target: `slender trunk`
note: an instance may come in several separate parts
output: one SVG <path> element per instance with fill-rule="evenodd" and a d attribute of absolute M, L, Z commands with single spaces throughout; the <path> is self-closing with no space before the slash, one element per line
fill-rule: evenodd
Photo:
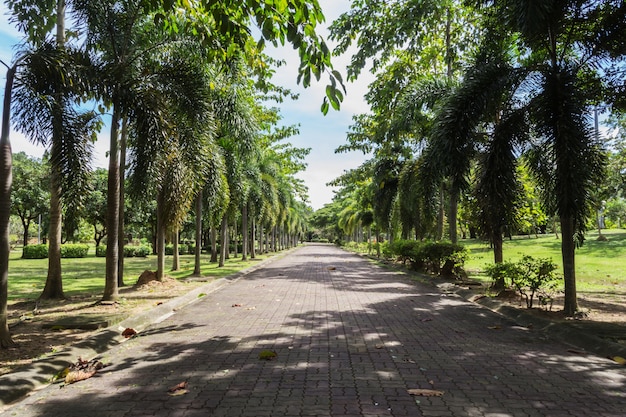
<path fill-rule="evenodd" d="M 242 261 L 246 261 L 248 252 L 248 238 L 249 234 L 248 227 L 248 210 L 247 203 L 244 203 L 242 210 Z"/>
<path fill-rule="evenodd" d="M 212 225 L 210 234 L 211 238 L 211 254 L 210 263 L 214 263 L 218 261 L 217 245 L 217 229 L 214 225 L 213 227 Z"/>
<path fill-rule="evenodd" d="M 51 183 L 49 232 L 48 233 L 49 240 L 48 253 L 48 271 L 46 281 L 43 292 L 40 296 L 41 299 L 64 299 L 62 279 L 61 256 L 62 211 L 60 193 L 60 174 L 57 169 L 51 167 L 50 179 Z M 51 144 L 54 148 L 55 143 Z"/>
<path fill-rule="evenodd" d="M 223 267 L 226 256 L 228 241 L 227 243 L 228 222 L 227 218 L 227 214 L 225 213 L 222 219 L 221 226 L 220 240 L 221 242 L 219 262 L 218 266 Z"/>
<path fill-rule="evenodd" d="M 180 270 L 180 264 L 179 243 L 179 233 L 178 228 L 172 233 L 173 245 L 173 256 L 172 271 L 176 271 Z"/>
<path fill-rule="evenodd" d="M 25 248 L 28 244 L 29 236 L 29 227 L 31 222 L 29 219 L 28 221 L 24 218 L 21 219 L 21 220 L 23 228 L 23 245 Z"/>
<path fill-rule="evenodd" d="M 8 326 L 8 311 L 7 307 L 8 299 L 8 279 L 10 244 L 10 239 L 9 235 L 10 229 L 11 196 L 12 176 L 12 153 L 9 134 L 10 134 L 10 117 L 12 90 L 16 68 L 15 66 L 8 69 L 6 77 L 6 81 L 4 93 L 1 134 L 0 139 L 0 348 L 7 348 L 14 345 Z"/>
<path fill-rule="evenodd" d="M 120 171 L 118 142 L 120 114 L 119 105 L 114 104 L 111 125 L 108 179 L 106 229 L 107 227 L 106 270 L 105 287 L 102 301 L 115 301 L 118 297 L 118 261 L 119 253 L 118 244 L 120 201 L 119 197 L 120 193 Z"/>
<path fill-rule="evenodd" d="M 575 266 L 575 262 L 574 221 L 572 217 L 563 217 L 560 219 L 562 240 L 561 245 L 562 255 L 563 271 L 565 291 L 564 298 L 564 313 L 568 316 L 573 316 L 578 310 L 576 285 Z"/>
<path fill-rule="evenodd" d="M 443 236 L 445 217 L 445 195 L 443 182 L 440 187 L 439 204 L 439 208 L 437 222 L 437 229 L 435 239 L 437 241 L 443 240 Z"/>
<path fill-rule="evenodd" d="M 250 234 L 251 238 L 250 247 L 250 255 L 251 259 L 255 259 L 256 257 L 256 248 L 255 244 L 256 234 L 256 220 L 254 216 L 251 219 L 251 227 Z"/>
<path fill-rule="evenodd" d="M 232 232 L 234 248 L 234 258 L 237 258 L 238 256 L 238 235 L 237 226 L 237 222 L 236 219 L 233 225 L 233 230 Z"/>
<path fill-rule="evenodd" d="M 196 198 L 196 217 L 195 250 L 194 269 L 193 276 L 201 276 L 200 258 L 202 246 L 202 191 L 200 191 Z"/>
<path fill-rule="evenodd" d="M 456 244 L 458 239 L 457 236 L 457 221 L 458 207 L 458 203 L 460 192 L 458 185 L 452 184 L 450 192 L 450 202 L 449 225 L 449 229 L 450 241 L 454 244 Z"/>
<path fill-rule="evenodd" d="M 158 281 L 163 281 L 164 276 L 165 264 L 165 229 L 163 225 L 164 221 L 163 216 L 163 200 L 162 194 L 160 191 L 157 196 L 157 221 L 156 236 L 157 258 L 157 266 L 156 277 Z"/>
<path fill-rule="evenodd" d="M 118 280 L 118 287 L 124 287 L 124 256 L 125 236 L 124 232 L 125 198 L 125 183 L 126 153 L 128 129 L 127 126 L 127 119 L 125 116 L 122 120 L 122 127 L 120 143 L 120 176 L 119 199 L 118 237 Z"/>

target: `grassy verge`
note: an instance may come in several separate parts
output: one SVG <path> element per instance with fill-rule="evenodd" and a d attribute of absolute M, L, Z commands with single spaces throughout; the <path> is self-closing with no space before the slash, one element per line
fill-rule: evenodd
<path fill-rule="evenodd" d="M 48 259 L 21 259 L 21 250 L 11 251 L 9 267 L 9 305 L 13 302 L 37 299 L 43 290 L 47 275 Z M 67 296 L 72 296 L 88 294 L 102 294 L 104 287 L 105 265 L 105 258 L 91 255 L 85 258 L 62 259 L 62 271 L 64 291 Z M 240 257 L 226 260 L 224 267 L 218 268 L 217 263 L 209 263 L 209 255 L 203 254 L 201 258 L 201 272 L 202 276 L 214 279 L 224 277 L 243 270 L 275 254 L 258 255 L 254 260 L 242 261 Z M 156 270 L 156 256 L 150 256 L 146 258 L 125 258 L 124 282 L 128 285 L 135 284 L 140 274 L 145 270 Z M 186 278 L 192 275 L 194 267 L 194 255 L 180 255 L 180 270 L 176 271 L 165 270 L 167 275 L 178 280 Z M 166 268 L 171 268 L 172 262 L 172 256 L 166 256 Z"/>
<path fill-rule="evenodd" d="M 626 230 L 622 229 L 604 230 L 602 234 L 607 237 L 608 241 L 597 241 L 597 232 L 587 234 L 584 245 L 576 250 L 576 273 L 578 289 L 583 292 L 626 293 Z M 550 258 L 559 266 L 557 273 L 561 272 L 561 240 L 552 234 L 537 237 L 519 236 L 504 242 L 503 253 L 505 260 L 516 261 L 526 254 L 536 258 Z M 485 265 L 493 263 L 493 252 L 488 243 L 473 239 L 467 239 L 459 242 L 470 249 L 470 257 L 464 266 L 472 278 L 489 281 L 489 278 L 482 272 Z"/>

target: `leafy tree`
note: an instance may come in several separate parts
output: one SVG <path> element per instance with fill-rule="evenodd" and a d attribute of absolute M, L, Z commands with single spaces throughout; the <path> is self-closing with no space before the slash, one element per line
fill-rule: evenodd
<path fill-rule="evenodd" d="M 102 240 L 107 235 L 106 226 L 106 213 L 107 203 L 106 199 L 107 187 L 107 170 L 98 167 L 92 174 L 91 180 L 92 184 L 86 199 L 83 214 L 84 219 L 88 222 L 93 229 L 93 238 L 96 244 L 96 248 L 99 247 Z"/>
<path fill-rule="evenodd" d="M 11 204 L 12 212 L 20 218 L 23 229 L 23 243 L 25 247 L 29 242 L 29 231 L 31 223 L 41 215 L 47 213 L 49 198 L 48 167 L 41 160 L 27 156 L 23 151 L 13 155 L 13 173 L 14 181 L 11 196 L 12 199 Z"/>

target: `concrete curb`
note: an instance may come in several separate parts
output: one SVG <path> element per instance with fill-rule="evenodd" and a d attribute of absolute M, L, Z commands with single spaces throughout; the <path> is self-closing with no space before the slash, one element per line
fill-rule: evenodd
<path fill-rule="evenodd" d="M 126 340 L 121 334 L 124 329 L 132 328 L 139 333 L 151 325 L 161 322 L 186 306 L 202 298 L 204 294 L 209 294 L 284 256 L 297 248 L 293 248 L 266 259 L 246 269 L 223 278 L 218 279 L 142 313 L 123 320 L 119 323 L 102 330 L 85 340 L 42 358 L 11 373 L 0 376 L 0 412 L 3 407 L 18 401 L 33 391 L 49 385 L 57 374 L 80 357 L 85 360 L 90 360 L 118 345 Z"/>

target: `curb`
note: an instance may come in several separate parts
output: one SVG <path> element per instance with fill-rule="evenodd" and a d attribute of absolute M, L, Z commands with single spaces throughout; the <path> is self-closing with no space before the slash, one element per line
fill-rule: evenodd
<path fill-rule="evenodd" d="M 86 360 L 90 360 L 127 340 L 121 334 L 125 328 L 132 328 L 140 333 L 152 324 L 156 324 L 168 318 L 184 307 L 197 301 L 207 294 L 217 291 L 223 287 L 232 283 L 252 272 L 286 255 L 298 247 L 286 250 L 234 274 L 213 281 L 207 284 L 194 289 L 187 293 L 137 315 L 125 319 L 120 322 L 102 330 L 87 339 L 33 362 L 13 372 L 0 376 L 0 412 L 6 407 L 22 399 L 33 391 L 40 389 L 51 384 L 53 377 L 80 357 Z"/>

